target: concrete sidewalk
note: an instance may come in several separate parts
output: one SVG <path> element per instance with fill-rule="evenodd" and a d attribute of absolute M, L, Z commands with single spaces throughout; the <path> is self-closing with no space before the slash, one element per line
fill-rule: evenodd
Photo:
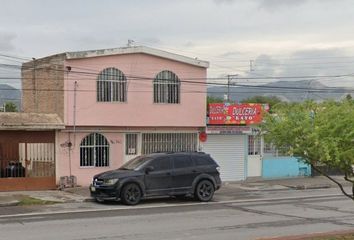
<path fill-rule="evenodd" d="M 337 187 L 337 185 L 324 177 L 297 177 L 299 178 L 279 179 L 268 180 L 260 179 L 250 179 L 246 181 L 232 182 L 225 182 L 222 187 L 217 193 L 215 197 L 217 201 L 234 199 L 238 199 L 242 192 L 259 191 L 285 190 L 294 189 L 302 190 L 307 189 L 313 189 Z M 89 189 L 86 187 L 77 187 L 75 188 L 69 188 L 62 190 L 34 191 L 1 192 L 0 193 L 0 207 L 20 205 L 24 199 L 32 198 L 47 201 L 59 203 L 77 203 L 94 200 L 90 197 Z M 350 186 L 350 184 L 344 180 L 342 176 L 334 176 L 332 177 L 345 186 Z"/>

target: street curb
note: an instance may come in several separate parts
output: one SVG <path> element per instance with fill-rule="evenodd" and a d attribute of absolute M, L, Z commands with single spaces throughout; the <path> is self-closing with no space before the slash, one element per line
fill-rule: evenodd
<path fill-rule="evenodd" d="M 93 198 L 86 198 L 81 201 L 83 202 L 95 202 L 95 199 Z"/>
<path fill-rule="evenodd" d="M 337 230 L 339 231 L 323 232 L 313 233 L 300 235 L 273 237 L 258 238 L 255 240 L 310 240 L 314 238 L 322 237 L 326 237 L 343 236 L 350 234 L 354 234 L 354 229 L 350 229 L 352 230 L 341 230 L 343 231 Z"/>
<path fill-rule="evenodd" d="M 311 185 L 309 186 L 303 185 L 289 186 L 283 185 L 291 189 L 301 190 L 312 189 L 325 189 L 333 187 L 329 184 L 320 184 L 318 185 Z"/>
<path fill-rule="evenodd" d="M 6 202 L 2 203 L 0 203 L 0 207 L 7 207 L 14 206 L 18 206 L 19 202 L 20 201 L 15 200 L 15 201 Z"/>

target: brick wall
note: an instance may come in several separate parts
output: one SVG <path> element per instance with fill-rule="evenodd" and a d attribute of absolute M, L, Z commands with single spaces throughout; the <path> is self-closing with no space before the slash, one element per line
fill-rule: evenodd
<path fill-rule="evenodd" d="M 48 113 L 57 113 L 63 121 L 64 119 L 64 80 L 64 54 L 60 54 L 24 63 L 22 66 L 22 112 Z"/>

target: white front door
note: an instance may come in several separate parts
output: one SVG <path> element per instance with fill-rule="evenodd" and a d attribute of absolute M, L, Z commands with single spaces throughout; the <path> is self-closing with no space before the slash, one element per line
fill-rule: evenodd
<path fill-rule="evenodd" d="M 248 150 L 247 171 L 247 177 L 260 177 L 262 174 L 262 157 L 263 141 L 261 136 L 257 135 L 249 135 L 248 138 Z"/>
<path fill-rule="evenodd" d="M 259 155 L 248 155 L 248 164 L 247 169 L 248 167 L 247 176 L 250 177 L 260 177 L 261 175 L 262 167 L 262 163 L 261 156 Z"/>

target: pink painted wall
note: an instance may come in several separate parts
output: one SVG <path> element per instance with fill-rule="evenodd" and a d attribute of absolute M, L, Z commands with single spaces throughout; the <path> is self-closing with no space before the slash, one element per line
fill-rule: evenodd
<path fill-rule="evenodd" d="M 116 169 L 123 164 L 123 143 L 123 133 L 102 133 L 110 143 L 110 159 L 109 157 L 110 167 L 80 167 L 80 146 L 81 140 L 92 132 L 79 132 L 73 133 L 61 132 L 57 132 L 56 161 L 56 180 L 58 185 L 61 176 L 68 176 L 72 175 L 77 177 L 77 184 L 81 186 L 87 186 L 91 183 L 93 175 L 106 171 Z M 64 144 L 70 141 L 73 143 L 72 149 L 69 157 L 69 148 Z"/>
<path fill-rule="evenodd" d="M 65 65 L 73 67 L 71 71 L 65 78 L 65 90 L 65 118 L 64 120 L 66 125 L 73 125 L 74 121 L 74 94 L 73 90 L 75 80 L 77 84 L 76 107 L 76 126 L 155 126 L 204 127 L 206 116 L 206 69 L 199 67 L 144 54 L 127 54 L 125 55 L 120 55 L 71 60 L 67 60 Z M 108 67 L 114 67 L 120 70 L 126 75 L 128 82 L 128 94 L 126 103 L 109 103 L 96 101 L 96 80 L 98 73 Z M 174 72 L 182 80 L 181 87 L 180 104 L 157 104 L 153 103 L 153 80 L 158 73 L 164 70 L 168 70 Z M 135 79 L 130 77 L 133 76 L 145 77 L 149 79 Z M 92 72 L 92 74 L 74 73 L 78 71 L 81 72 Z M 199 84 L 187 83 L 184 81 L 191 81 L 201 83 Z"/>

